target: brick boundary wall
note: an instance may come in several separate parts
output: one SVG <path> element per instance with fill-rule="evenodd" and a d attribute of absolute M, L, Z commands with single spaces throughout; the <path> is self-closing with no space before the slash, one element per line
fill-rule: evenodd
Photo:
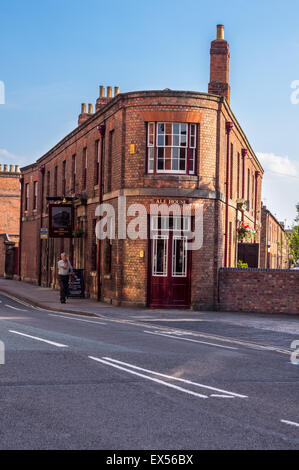
<path fill-rule="evenodd" d="M 251 268 L 247 269 L 229 268 L 221 268 L 219 271 L 219 311 L 243 312 L 276 313 L 299 314 L 299 271 L 292 270 L 270 269 L 261 269 Z"/>

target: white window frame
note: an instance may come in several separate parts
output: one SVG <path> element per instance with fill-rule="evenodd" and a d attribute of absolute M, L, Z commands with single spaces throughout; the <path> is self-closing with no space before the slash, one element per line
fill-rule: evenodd
<path fill-rule="evenodd" d="M 179 174 L 187 174 L 188 168 L 188 157 L 189 127 L 188 123 L 168 122 L 157 122 L 156 125 L 156 173 Z M 174 159 L 173 154 L 173 150 L 174 148 L 178 149 L 178 158 L 176 159 L 178 162 L 178 167 L 180 163 L 180 149 L 185 149 L 185 170 L 179 170 L 181 169 L 176 170 L 170 169 L 158 169 L 158 154 L 160 148 L 164 148 L 164 153 L 166 148 L 171 148 L 171 165 Z M 172 131 L 171 135 L 173 140 L 174 135 L 179 137 L 179 146 L 171 145 L 165 145 L 165 136 L 168 134 L 158 134 L 158 126 L 162 124 L 165 126 L 170 124 L 172 127 Z M 181 127 L 183 124 L 186 128 L 186 146 L 181 146 Z M 173 126 L 178 124 L 179 128 L 179 134 L 173 134 Z M 164 135 L 164 145 L 158 145 L 159 136 Z M 165 166 L 165 155 L 163 159 Z"/>
<path fill-rule="evenodd" d="M 167 277 L 168 275 L 168 249 L 169 237 L 166 235 L 155 235 L 153 238 L 152 244 L 153 248 L 152 255 L 152 276 L 159 277 Z M 164 268 L 163 273 L 156 273 L 155 270 L 157 259 L 157 240 L 162 240 L 160 239 L 165 240 L 164 245 L 164 251 L 163 266 Z"/>
<path fill-rule="evenodd" d="M 163 231 L 186 232 L 190 232 L 191 228 L 191 216 L 178 216 L 174 215 L 172 216 L 175 222 L 179 219 L 182 221 L 180 229 L 175 226 L 171 229 L 169 228 L 169 224 L 165 221 L 169 221 L 169 216 L 167 215 L 152 215 L 151 218 L 151 230 L 154 231 L 159 231 L 157 230 Z M 162 220 L 161 224 L 161 228 L 158 228 L 158 221 L 160 217 Z"/>
<path fill-rule="evenodd" d="M 183 278 L 187 277 L 187 237 L 185 236 L 173 235 L 172 244 L 172 277 L 176 277 Z M 183 243 L 184 248 L 183 257 L 183 263 L 184 271 L 181 273 L 175 273 L 174 271 L 176 256 L 176 250 L 177 244 L 174 242 L 177 240 L 183 240 L 184 244 Z"/>

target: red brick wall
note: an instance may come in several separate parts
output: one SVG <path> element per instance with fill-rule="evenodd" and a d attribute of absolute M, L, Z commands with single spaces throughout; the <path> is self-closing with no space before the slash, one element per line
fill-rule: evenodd
<path fill-rule="evenodd" d="M 261 218 L 261 233 L 260 256 L 260 267 L 274 269 L 289 269 L 289 253 L 287 240 L 287 236 L 282 225 L 281 225 L 266 207 L 262 204 L 261 209 L 262 220 Z"/>
<path fill-rule="evenodd" d="M 0 234 L 5 233 L 9 235 L 19 235 L 19 226 L 20 204 L 20 188 L 19 173 L 11 172 L 4 172 L 0 171 L 0 205 L 1 209 L 0 214 Z"/>
<path fill-rule="evenodd" d="M 299 271 L 285 270 L 266 270 L 248 269 L 244 270 L 236 269 L 221 269 L 219 273 L 219 308 L 221 311 L 242 312 L 279 313 L 299 314 L 299 295 L 298 291 L 299 279 Z"/>
<path fill-rule="evenodd" d="M 5 245 L 5 236 L 0 234 L 0 277 L 3 277 L 5 272 L 5 254 L 6 250 Z"/>

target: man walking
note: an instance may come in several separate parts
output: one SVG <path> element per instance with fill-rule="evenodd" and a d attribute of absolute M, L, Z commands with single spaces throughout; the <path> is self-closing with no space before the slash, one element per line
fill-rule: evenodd
<path fill-rule="evenodd" d="M 61 303 L 66 303 L 66 298 L 68 290 L 69 276 L 71 274 L 73 274 L 73 269 L 70 261 L 67 259 L 65 251 L 60 255 L 61 259 L 58 262 L 58 275 L 60 287 L 60 299 Z"/>

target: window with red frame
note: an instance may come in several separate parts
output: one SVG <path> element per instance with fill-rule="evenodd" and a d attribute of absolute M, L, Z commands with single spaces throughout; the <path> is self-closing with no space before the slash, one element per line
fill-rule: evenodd
<path fill-rule="evenodd" d="M 194 175 L 196 162 L 196 143 L 197 125 L 185 123 L 150 122 L 148 123 L 147 142 L 147 169 L 148 173 L 162 173 L 185 174 Z"/>

